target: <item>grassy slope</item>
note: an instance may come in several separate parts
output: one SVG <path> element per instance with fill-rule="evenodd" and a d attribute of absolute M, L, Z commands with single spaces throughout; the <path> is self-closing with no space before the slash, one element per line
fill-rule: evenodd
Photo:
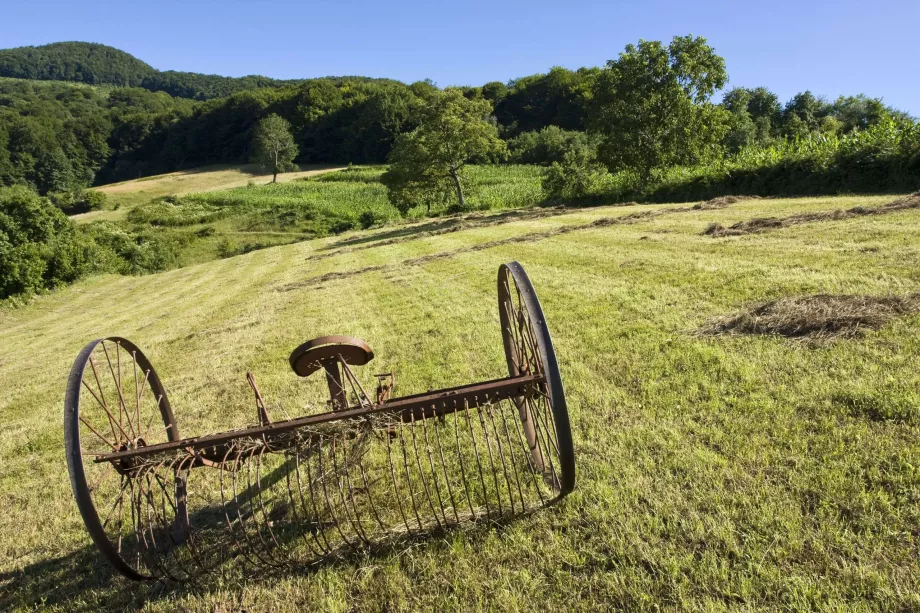
<path fill-rule="evenodd" d="M 143 606 L 150 610 L 371 610 L 387 608 L 533 610 L 665 609 L 916 610 L 920 605 L 920 469 L 920 317 L 911 315 L 863 338 L 816 346 L 763 337 L 701 338 L 692 333 L 708 317 L 733 311 L 748 301 L 811 293 L 903 294 L 920 290 L 918 212 L 808 224 L 759 235 L 718 240 L 698 235 L 710 223 L 886 202 L 886 197 L 747 201 L 725 209 L 666 215 L 626 225 L 593 228 L 320 283 L 309 282 L 318 275 L 457 250 L 468 245 L 634 212 L 636 208 L 595 209 L 450 233 L 357 251 L 340 251 L 345 236 L 275 248 L 147 277 L 90 279 L 0 316 L 0 535 L 0 610 L 38 604 L 70 610 Z M 521 260 L 535 284 L 553 332 L 570 403 L 578 463 L 578 487 L 563 505 L 506 527 L 452 534 L 381 557 L 358 558 L 303 574 L 285 574 L 242 586 L 206 584 L 194 591 L 139 587 L 113 577 L 93 550 L 72 500 L 63 456 L 61 402 L 69 364 L 84 342 L 104 334 L 120 334 L 139 342 L 158 367 L 185 435 L 243 425 L 255 416 L 243 373 L 254 369 L 266 398 L 295 414 L 309 395 L 287 366 L 288 351 L 309 337 L 335 332 L 364 337 L 378 354 L 372 372 L 397 371 L 400 395 L 503 373 L 494 281 L 499 263 Z M 905 420 L 877 421 L 894 404 Z M 321 260 L 306 260 L 317 253 L 339 253 Z"/>
<path fill-rule="evenodd" d="M 236 165 L 216 165 L 159 175 L 102 186 L 94 189 L 107 194 L 107 210 L 90 212 L 73 216 L 74 220 L 80 222 L 121 219 L 130 208 L 158 197 L 169 195 L 183 195 L 195 192 L 207 192 L 245 186 L 251 181 L 260 184 L 271 183 L 272 175 L 264 173 L 254 164 L 240 166 Z M 279 183 L 341 169 L 341 167 L 316 165 L 303 165 L 298 172 L 282 173 L 278 178 Z M 120 206 L 118 210 L 111 210 L 116 204 Z"/>
<path fill-rule="evenodd" d="M 166 226 L 169 230 L 185 234 L 188 240 L 179 250 L 179 260 L 182 265 L 201 263 L 231 254 L 245 253 L 258 248 L 295 242 L 359 227 L 364 215 L 371 214 L 373 225 L 400 223 L 407 221 L 388 200 L 380 178 L 386 168 L 382 166 L 356 166 L 340 172 L 328 172 L 311 180 L 297 180 L 259 186 L 215 190 L 190 194 L 178 207 L 161 203 L 136 207 L 128 219 L 140 225 Z M 471 166 L 468 170 L 467 200 L 471 207 L 489 209 L 532 207 L 541 201 L 540 177 L 542 169 L 536 166 L 508 165 Z M 425 219 L 426 209 L 420 206 L 408 212 L 408 220 Z M 445 204 L 433 206 L 432 214 L 444 214 Z"/>

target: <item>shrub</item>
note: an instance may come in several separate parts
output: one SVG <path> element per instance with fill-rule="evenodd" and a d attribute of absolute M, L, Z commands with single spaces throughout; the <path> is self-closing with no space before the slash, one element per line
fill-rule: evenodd
<path fill-rule="evenodd" d="M 661 173 L 656 183 L 637 197 L 662 201 L 698 200 L 728 193 L 785 196 L 828 194 L 851 192 L 862 193 L 913 191 L 920 187 L 920 124 L 887 119 L 866 129 L 843 136 L 816 136 L 778 142 L 767 147 L 747 147 L 728 159 L 689 167 L 675 167 Z"/>
<path fill-rule="evenodd" d="M 584 199 L 590 196 L 598 194 L 609 176 L 605 168 L 597 162 L 586 148 L 581 147 L 572 149 L 566 152 L 561 163 L 555 162 L 543 173 L 542 186 L 546 202 L 561 202 Z"/>
<path fill-rule="evenodd" d="M 372 227 L 378 222 L 377 217 L 373 211 L 368 210 L 363 212 L 359 216 L 359 223 L 362 229 L 367 229 Z"/>
<path fill-rule="evenodd" d="M 143 274 L 171 269 L 179 265 L 178 255 L 181 249 L 190 239 L 189 234 L 165 229 L 147 229 L 133 232 L 127 225 L 115 222 L 97 222 L 85 226 L 83 230 L 96 244 L 100 251 L 100 261 L 98 269 L 123 274 Z"/>
<path fill-rule="evenodd" d="M 586 133 L 582 132 L 564 130 L 554 125 L 550 125 L 538 131 L 525 132 L 512 139 L 508 143 L 510 153 L 509 162 L 517 164 L 526 164 L 549 165 L 553 163 L 561 163 L 566 152 L 575 149 L 587 149 L 593 151 L 593 147 Z"/>
<path fill-rule="evenodd" d="M 0 299 L 19 294 L 27 295 L 43 289 L 71 282 L 93 269 L 95 256 L 95 245 L 77 232 L 73 224 L 49 199 L 40 197 L 29 189 L 22 187 L 0 188 Z"/>
<path fill-rule="evenodd" d="M 333 234 L 339 234 L 355 228 L 355 220 L 350 218 L 341 218 L 339 219 L 333 220 L 329 226 L 329 232 Z"/>
<path fill-rule="evenodd" d="M 82 192 L 78 201 L 82 203 L 87 210 L 102 210 L 105 206 L 107 199 L 107 197 L 105 193 L 93 190 L 86 190 Z"/>

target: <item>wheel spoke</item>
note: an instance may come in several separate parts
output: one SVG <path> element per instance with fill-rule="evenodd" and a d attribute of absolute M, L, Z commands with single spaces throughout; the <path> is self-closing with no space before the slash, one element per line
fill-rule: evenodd
<path fill-rule="evenodd" d="M 98 489 L 102 484 L 110 475 L 116 473 L 113 464 L 108 464 L 102 475 L 98 478 L 95 484 L 89 487 L 89 491 L 92 492 Z"/>
<path fill-rule="evenodd" d="M 140 430 L 140 402 L 141 388 L 140 390 L 137 374 L 137 360 L 136 351 L 131 351 L 133 367 L 135 390 L 135 424 L 137 425 L 137 429 Z M 149 370 L 147 375 L 149 377 Z M 146 382 L 146 375 L 145 377 L 145 384 Z"/>
<path fill-rule="evenodd" d="M 146 440 L 150 431 L 153 421 L 158 411 L 152 411 L 147 423 L 144 433 L 143 438 Z M 163 396 L 157 396 L 156 407 L 154 408 L 159 409 Z M 165 430 L 168 430 L 172 425 L 167 425 Z"/>
<path fill-rule="evenodd" d="M 118 447 L 109 441 L 103 436 L 81 415 L 79 418 L 80 422 L 84 424 L 94 434 L 100 439 L 111 447 L 112 450 L 118 451 Z"/>
<path fill-rule="evenodd" d="M 118 436 L 115 430 L 116 426 L 126 440 L 131 440 L 131 438 L 124 430 L 119 423 L 115 419 L 107 405 L 101 385 L 99 382 L 98 375 L 96 375 L 97 386 L 99 386 L 100 396 L 96 396 L 96 395 L 85 381 L 83 381 L 84 386 L 86 387 L 97 401 L 108 417 L 113 434 L 113 437 L 118 441 Z M 93 366 L 94 376 L 96 373 L 95 365 Z M 89 364 L 93 365 L 92 357 Z"/>
<path fill-rule="evenodd" d="M 117 504 L 122 498 L 122 496 L 130 480 L 128 479 L 124 479 L 118 497 L 112 504 L 107 514 L 105 519 L 102 524 L 102 528 L 105 529 Z"/>

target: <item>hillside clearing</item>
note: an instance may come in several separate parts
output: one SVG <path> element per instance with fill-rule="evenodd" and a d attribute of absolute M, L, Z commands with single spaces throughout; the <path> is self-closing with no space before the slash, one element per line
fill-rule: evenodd
<path fill-rule="evenodd" d="M 0 312 L 0 466 L 0 609 L 197 611 L 250 610 L 577 610 L 915 610 L 920 607 L 920 371 L 920 315 L 906 313 L 861 336 L 815 346 L 762 335 L 701 336 L 695 332 L 706 322 L 754 304 L 795 296 L 830 295 L 907 296 L 920 291 L 920 212 L 912 209 L 790 225 L 770 232 L 714 239 L 701 234 L 711 223 L 727 227 L 747 220 L 885 205 L 894 196 L 743 200 L 718 209 L 694 209 L 692 205 L 604 207 L 513 218 L 510 212 L 466 220 L 467 226 L 438 234 L 435 221 L 303 242 L 143 277 L 99 276 L 36 299 L 26 307 Z M 184 435 L 244 426 L 256 417 L 243 373 L 252 369 L 273 414 L 298 415 L 323 396 L 319 381 L 297 379 L 286 363 L 291 349 L 319 334 L 347 334 L 368 340 L 378 358 L 358 376 L 395 370 L 398 396 L 502 375 L 504 367 L 496 305 L 495 276 L 499 263 L 520 260 L 536 286 L 554 338 L 572 415 L 578 470 L 576 490 L 563 504 L 501 528 L 488 526 L 441 536 L 376 556 L 361 556 L 305 571 L 267 574 L 264 579 L 174 589 L 130 584 L 110 572 L 91 544 L 73 502 L 63 454 L 62 397 L 67 373 L 78 350 L 92 338 L 118 333 L 142 346 L 162 376 Z"/>
<path fill-rule="evenodd" d="M 250 181 L 260 186 L 271 182 L 273 175 L 264 173 L 256 164 L 246 165 L 214 165 L 106 185 L 94 189 L 107 195 L 107 209 L 80 214 L 71 217 L 78 222 L 113 220 L 122 219 L 127 210 L 156 198 L 169 195 L 184 195 L 192 193 L 217 191 L 247 186 Z M 301 165 L 300 170 L 278 175 L 279 183 L 340 170 L 345 167 L 330 165 Z M 112 210 L 115 205 L 119 206 L 118 210 Z"/>

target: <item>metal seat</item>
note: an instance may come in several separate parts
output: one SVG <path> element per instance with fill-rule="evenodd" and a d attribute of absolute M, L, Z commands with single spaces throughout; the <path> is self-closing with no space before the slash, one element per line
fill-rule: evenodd
<path fill-rule="evenodd" d="M 326 363 L 340 361 L 350 365 L 358 366 L 365 365 L 373 359 L 374 355 L 373 351 L 365 341 L 352 337 L 336 335 L 315 338 L 297 347 L 292 353 L 289 359 L 290 364 L 295 373 L 302 377 L 306 377 L 324 367 Z"/>

